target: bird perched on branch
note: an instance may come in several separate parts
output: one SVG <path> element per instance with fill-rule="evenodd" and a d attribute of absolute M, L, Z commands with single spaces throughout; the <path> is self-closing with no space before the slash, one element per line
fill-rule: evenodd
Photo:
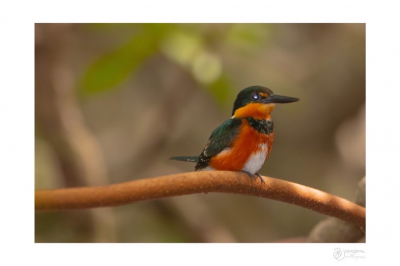
<path fill-rule="evenodd" d="M 274 137 L 274 126 L 270 114 L 277 103 L 289 103 L 298 101 L 298 98 L 276 95 L 269 89 L 261 86 L 252 86 L 242 90 L 238 95 L 233 105 L 232 117 L 223 123 L 213 131 L 210 137 L 202 152 L 199 156 L 183 156 L 173 157 L 170 159 L 197 163 L 194 170 L 215 170 L 242 171 L 252 177 L 256 175 L 264 182 L 261 176 L 258 172 L 267 158 L 271 150 Z"/>

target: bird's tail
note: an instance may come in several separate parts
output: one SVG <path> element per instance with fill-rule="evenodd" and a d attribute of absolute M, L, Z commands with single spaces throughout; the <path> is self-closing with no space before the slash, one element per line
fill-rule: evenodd
<path fill-rule="evenodd" d="M 195 162 L 197 163 L 199 159 L 199 156 L 179 156 L 175 157 L 172 157 L 169 159 L 181 161 L 191 162 Z"/>

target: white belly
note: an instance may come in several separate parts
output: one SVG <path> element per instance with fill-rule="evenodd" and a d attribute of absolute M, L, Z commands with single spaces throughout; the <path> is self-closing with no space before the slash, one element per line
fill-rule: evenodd
<path fill-rule="evenodd" d="M 265 143 L 259 145 L 259 151 L 251 155 L 248 160 L 245 164 L 242 170 L 246 171 L 252 174 L 254 174 L 260 170 L 266 159 L 268 151 L 268 145 Z"/>

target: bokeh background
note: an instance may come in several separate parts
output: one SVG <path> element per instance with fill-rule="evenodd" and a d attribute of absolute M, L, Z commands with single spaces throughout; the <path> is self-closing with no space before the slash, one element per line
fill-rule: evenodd
<path fill-rule="evenodd" d="M 275 93 L 300 98 L 298 103 L 277 106 L 272 115 L 275 125 L 275 139 L 272 151 L 260 173 L 313 187 L 353 201 L 358 181 L 365 176 L 365 24 L 35 24 L 35 189 L 47 189 L 69 187 L 102 185 L 189 171 L 193 171 L 193 164 L 168 160 L 172 155 L 199 155 L 213 129 L 231 116 L 233 102 L 238 92 L 247 86 L 260 85 L 271 88 Z M 302 242 L 316 224 L 326 217 L 312 211 L 292 205 L 256 197 L 216 193 L 209 193 L 156 200 L 111 208 L 35 214 L 35 242 Z"/>

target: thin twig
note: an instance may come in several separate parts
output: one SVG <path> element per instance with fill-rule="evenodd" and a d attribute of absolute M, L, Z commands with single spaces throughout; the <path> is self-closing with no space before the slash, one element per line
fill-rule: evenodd
<path fill-rule="evenodd" d="M 49 211 L 71 209 L 79 209 L 99 207 L 116 206 L 140 201 L 198 193 L 221 192 L 250 195 L 291 203 L 317 212 L 344 220 L 355 224 L 365 231 L 365 218 L 366 212 L 364 208 L 347 200 L 312 188 L 282 180 L 268 177 L 263 177 L 265 184 L 261 182 L 259 178 L 251 178 L 244 173 L 223 171 L 199 171 L 139 180 L 106 186 L 74 188 L 51 190 L 36 190 L 35 195 L 35 210 L 40 211 Z"/>

